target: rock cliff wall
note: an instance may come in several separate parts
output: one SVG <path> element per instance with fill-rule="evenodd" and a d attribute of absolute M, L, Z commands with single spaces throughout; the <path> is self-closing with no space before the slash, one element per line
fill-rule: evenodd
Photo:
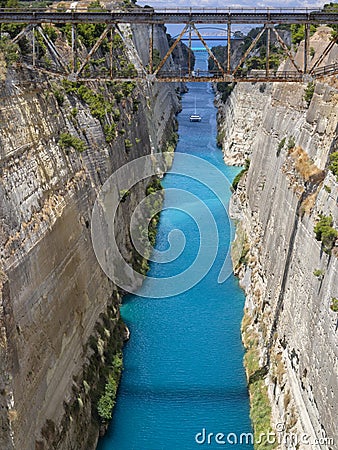
<path fill-rule="evenodd" d="M 95 449 L 99 431 L 96 403 L 105 383 L 106 369 L 115 353 L 120 350 L 125 331 L 119 317 L 120 294 L 98 265 L 91 243 L 90 231 L 91 211 L 100 187 L 117 168 L 135 158 L 164 149 L 173 132 L 179 104 L 174 85 L 136 85 L 125 83 L 91 84 L 81 93 L 79 86 L 17 68 L 8 70 L 1 87 L 0 128 L 0 336 L 0 449 Z M 133 253 L 128 231 L 131 213 L 145 193 L 146 184 L 140 183 L 122 206 L 119 215 L 120 237 L 127 259 L 133 260 Z M 164 49 L 169 47 L 164 31 L 157 33 Z M 109 109 L 102 115 L 99 108 L 105 105 Z M 77 141 L 67 142 L 69 136 L 75 137 Z"/>
<path fill-rule="evenodd" d="M 337 441 L 338 365 L 337 314 L 330 309 L 332 299 L 338 295 L 338 269 L 337 246 L 328 255 L 315 237 L 314 228 L 320 214 L 332 215 L 334 228 L 338 229 L 338 184 L 336 178 L 328 168 L 329 154 L 337 149 L 338 87 L 336 81 L 327 79 L 316 83 L 312 99 L 308 107 L 304 99 L 306 84 L 283 84 L 267 85 L 242 83 L 236 87 L 225 105 L 220 107 L 219 119 L 224 141 L 225 161 L 239 164 L 249 157 L 251 161 L 249 171 L 242 179 L 232 199 L 231 213 L 239 222 L 233 253 L 234 265 L 246 294 L 245 318 L 243 322 L 243 338 L 247 347 L 256 345 L 261 369 L 253 375 L 263 377 L 272 409 L 272 428 L 280 438 L 287 440 L 290 432 L 295 432 L 299 440 L 304 432 L 309 438 L 310 447 L 303 442 L 297 448 L 336 449 Z M 328 29 L 321 29 L 313 36 L 311 44 L 318 52 L 328 40 Z M 282 442 L 270 448 L 287 448 L 287 444 Z M 332 60 L 337 56 L 335 48 L 328 58 Z"/>

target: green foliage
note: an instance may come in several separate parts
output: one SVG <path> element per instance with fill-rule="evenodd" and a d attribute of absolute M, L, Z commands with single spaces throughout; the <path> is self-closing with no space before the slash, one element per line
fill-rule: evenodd
<path fill-rule="evenodd" d="M 286 142 L 286 137 L 284 137 L 279 143 L 278 145 L 276 155 L 277 153 L 277 158 L 280 155 L 281 151 L 284 147 Z"/>
<path fill-rule="evenodd" d="M 291 35 L 292 43 L 294 44 L 298 44 L 303 40 L 305 39 L 305 30 L 304 25 L 300 24 L 293 24 L 291 25 L 291 29 L 292 37 Z M 312 24 L 310 26 L 310 36 L 313 35 L 317 28 L 317 26 Z"/>
<path fill-rule="evenodd" d="M 308 108 L 309 106 L 311 101 L 314 93 L 315 87 L 314 83 L 312 82 L 310 82 L 305 89 L 304 98 L 304 100 L 306 101 Z"/>
<path fill-rule="evenodd" d="M 336 3 L 330 2 L 329 4 L 325 4 L 323 8 L 324 10 L 324 11 L 336 13 L 338 12 L 338 3 Z M 337 41 L 338 37 L 338 25 L 336 24 L 330 24 L 331 28 L 333 29 L 331 35 L 332 40 L 333 40 Z"/>
<path fill-rule="evenodd" d="M 155 48 L 153 51 L 153 67 L 155 71 L 158 67 L 162 59 L 160 55 L 160 54 L 159 50 Z"/>
<path fill-rule="evenodd" d="M 71 111 L 71 115 L 74 119 L 77 115 L 78 113 L 78 108 L 74 107 L 74 109 L 73 107 Z"/>
<path fill-rule="evenodd" d="M 330 163 L 329 168 L 337 178 L 337 182 L 338 180 L 338 151 L 334 152 L 330 155 Z"/>
<path fill-rule="evenodd" d="M 129 151 L 132 147 L 132 141 L 131 143 L 130 138 L 129 140 L 128 138 L 124 140 L 124 143 L 126 151 Z"/>
<path fill-rule="evenodd" d="M 146 189 L 146 194 L 147 196 L 157 192 L 163 190 L 163 187 L 159 178 L 155 177 L 152 181 L 153 182 L 149 183 Z"/>
<path fill-rule="evenodd" d="M 120 119 L 120 113 L 119 109 L 115 108 L 112 112 L 113 115 L 113 119 L 116 124 Z"/>
<path fill-rule="evenodd" d="M 100 398 L 98 402 L 97 408 L 99 416 L 105 421 L 112 419 L 112 411 L 115 404 L 116 393 L 118 386 L 118 381 L 120 377 L 123 366 L 122 354 L 120 352 L 114 356 L 112 363 L 112 372 L 109 376 L 106 384 L 104 394 Z"/>
<path fill-rule="evenodd" d="M 289 151 L 295 147 L 295 140 L 293 136 L 291 136 L 291 138 L 290 136 L 288 140 L 287 147 L 288 151 Z"/>
<path fill-rule="evenodd" d="M 48 36 L 51 41 L 54 42 L 56 41 L 58 34 L 57 36 L 57 31 L 55 27 L 51 25 L 44 25 L 43 29 L 44 33 Z"/>
<path fill-rule="evenodd" d="M 313 275 L 318 278 L 321 279 L 323 276 L 325 272 L 324 271 L 319 269 L 315 269 L 313 272 Z"/>
<path fill-rule="evenodd" d="M 52 88 L 52 93 L 53 93 L 57 102 L 59 106 L 62 106 L 64 102 L 64 96 L 60 90 L 55 87 Z"/>
<path fill-rule="evenodd" d="M 79 37 L 82 42 L 87 48 L 91 48 L 96 42 L 103 32 L 105 28 L 105 24 L 93 24 L 79 23 L 77 26 L 77 33 Z M 105 39 L 106 43 L 108 42 Z"/>
<path fill-rule="evenodd" d="M 234 88 L 236 84 L 237 83 L 219 82 L 218 82 L 216 86 L 218 91 L 222 93 L 221 100 L 225 103 L 227 99 L 230 95 Z"/>
<path fill-rule="evenodd" d="M 116 135 L 116 127 L 115 123 L 112 123 L 112 124 L 104 126 L 104 130 L 106 142 L 109 143 L 111 142 L 115 139 Z"/>
<path fill-rule="evenodd" d="M 16 44 L 12 43 L 10 39 L 6 36 L 2 36 L 0 40 L 0 50 L 4 55 L 7 67 L 11 65 L 17 61 L 19 57 L 19 46 Z"/>
<path fill-rule="evenodd" d="M 333 247 L 338 237 L 338 231 L 333 228 L 333 220 L 332 216 L 319 215 L 321 216 L 314 228 L 315 235 L 317 240 L 322 242 L 323 249 L 326 253 L 330 254 Z"/>
<path fill-rule="evenodd" d="M 334 297 L 332 297 L 331 302 L 330 309 L 334 312 L 338 313 L 338 299 Z"/>
<path fill-rule="evenodd" d="M 122 92 L 125 97 L 129 97 L 132 93 L 134 90 L 136 86 L 136 83 L 127 81 L 129 82 L 123 82 L 121 88 L 122 88 Z"/>
<path fill-rule="evenodd" d="M 17 0 L 3 0 L 1 1 L 0 2 L 0 7 L 3 8 L 19 8 L 19 1 Z"/>
<path fill-rule="evenodd" d="M 324 188 L 326 192 L 331 193 L 331 187 L 327 185 L 324 185 Z"/>
<path fill-rule="evenodd" d="M 130 191 L 125 189 L 121 190 L 120 191 L 120 196 L 121 202 L 125 202 L 127 198 L 130 194 Z"/>
<path fill-rule="evenodd" d="M 101 124 L 108 112 L 109 114 L 112 110 L 112 106 L 109 102 L 105 100 L 103 95 L 95 92 L 85 85 L 80 85 L 76 90 L 77 93 L 82 100 L 87 103 L 93 116 L 100 120 Z"/>
<path fill-rule="evenodd" d="M 80 139 L 68 133 L 61 133 L 59 139 L 58 143 L 60 147 L 67 150 L 71 147 L 75 149 L 77 151 L 81 153 L 82 152 L 86 149 L 85 143 Z"/>
<path fill-rule="evenodd" d="M 237 174 L 232 183 L 232 186 L 233 190 L 236 190 L 241 179 L 247 172 L 249 168 L 250 164 L 250 160 L 248 159 L 246 159 L 244 169 L 243 167 L 242 171 Z"/>
<path fill-rule="evenodd" d="M 255 441 L 255 450 L 271 450 L 275 448 L 275 444 L 268 443 L 267 437 L 268 433 L 272 432 L 271 425 L 271 408 L 264 379 L 266 375 L 266 368 L 260 366 L 259 362 L 258 341 L 256 336 L 250 336 L 250 338 L 246 340 L 246 351 L 244 359 L 247 375 L 249 380 L 250 402 L 250 415 L 253 425 Z"/>

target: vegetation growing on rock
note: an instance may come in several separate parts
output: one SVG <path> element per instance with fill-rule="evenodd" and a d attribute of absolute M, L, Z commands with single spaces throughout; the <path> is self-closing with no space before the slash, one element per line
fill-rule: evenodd
<path fill-rule="evenodd" d="M 232 183 L 232 187 L 235 191 L 236 190 L 241 179 L 247 172 L 249 168 L 250 164 L 250 160 L 248 159 L 246 159 L 244 169 L 243 167 L 242 171 L 237 174 Z"/>
<path fill-rule="evenodd" d="M 59 138 L 59 142 L 60 147 L 67 150 L 71 147 L 73 148 L 80 153 L 84 151 L 86 147 L 84 142 L 80 139 L 68 133 L 61 133 Z"/>
<path fill-rule="evenodd" d="M 314 228 L 315 235 L 317 240 L 322 242 L 323 249 L 326 253 L 330 254 L 333 247 L 338 237 L 338 232 L 333 226 L 333 220 L 332 216 L 319 215 L 320 218 Z"/>

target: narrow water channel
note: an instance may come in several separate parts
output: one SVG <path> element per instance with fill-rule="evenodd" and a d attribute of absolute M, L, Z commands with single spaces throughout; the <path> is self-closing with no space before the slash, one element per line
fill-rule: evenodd
<path fill-rule="evenodd" d="M 243 312 L 244 296 L 233 274 L 222 283 L 217 280 L 233 236 L 223 207 L 208 188 L 190 178 L 175 174 L 180 168 L 174 159 L 173 169 L 163 179 L 163 187 L 184 189 L 197 195 L 210 210 L 217 224 L 219 244 L 215 260 L 206 276 L 195 286 L 184 293 L 166 298 L 146 298 L 132 294 L 125 298 L 121 310 L 122 316 L 131 331 L 131 338 L 124 348 L 124 370 L 113 415 L 107 434 L 99 443 L 98 450 L 191 450 L 201 448 L 221 448 L 225 445 L 216 442 L 215 435 L 233 433 L 232 442 L 242 433 L 251 432 L 249 413 L 249 403 L 243 364 L 243 349 L 240 336 L 240 324 Z M 239 169 L 224 166 L 221 150 L 216 147 L 216 110 L 213 104 L 214 97 L 210 84 L 192 82 L 189 86 L 189 93 L 184 95 L 182 101 L 183 110 L 179 117 L 179 143 L 176 151 L 200 157 L 212 164 L 231 181 Z M 200 227 L 208 229 L 209 223 L 197 223 L 184 210 L 183 204 L 181 210 L 172 208 L 164 209 L 159 225 L 156 245 L 159 250 L 165 250 L 168 246 L 168 236 L 171 230 L 180 228 L 186 239 L 184 250 L 178 259 L 168 264 L 151 263 L 150 274 L 159 277 L 169 277 L 188 267 L 199 252 Z M 195 97 L 198 112 L 202 117 L 202 122 L 192 124 L 188 118 L 194 111 Z M 224 201 L 228 202 L 231 194 L 228 185 L 224 183 Z M 251 444 L 238 443 L 231 447 L 251 449 Z M 218 441 L 226 439 L 219 436 Z"/>

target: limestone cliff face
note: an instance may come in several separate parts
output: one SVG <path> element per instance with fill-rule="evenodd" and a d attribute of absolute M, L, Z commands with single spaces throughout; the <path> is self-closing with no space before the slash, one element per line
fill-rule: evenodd
<path fill-rule="evenodd" d="M 98 265 L 91 243 L 90 231 L 91 211 L 100 187 L 118 167 L 137 157 L 162 150 L 173 131 L 175 114 L 180 109 L 174 86 L 145 84 L 133 87 L 132 94 L 123 93 L 123 85 L 90 85 L 91 95 L 99 95 L 115 108 L 105 118 L 110 124 L 115 116 L 116 128 L 109 134 L 88 104 L 68 85 L 62 85 L 58 80 L 20 69 L 10 69 L 1 87 L 0 130 L 0 404 L 0 449 L 94 449 L 99 430 L 94 404 L 102 386 L 102 377 L 112 354 L 120 349 L 125 330 L 119 318 L 120 295 Z M 132 210 L 144 196 L 145 184 L 140 184 L 122 207 L 119 217 L 120 237 L 127 258 L 133 258 L 128 229 Z M 74 136 L 83 143 L 85 150 L 80 153 L 71 146 L 61 145 L 61 133 Z M 166 36 L 162 33 L 163 45 L 168 46 Z"/>
<path fill-rule="evenodd" d="M 232 200 L 231 213 L 240 220 L 233 252 L 234 265 L 246 294 L 246 317 L 243 333 L 254 332 L 257 336 L 262 366 L 267 365 L 268 374 L 265 379 L 272 408 L 272 424 L 282 423 L 286 432 L 308 433 L 312 446 L 300 444 L 299 448 L 328 449 L 337 446 L 329 441 L 316 444 L 314 439 L 324 437 L 332 439 L 337 438 L 338 366 L 337 314 L 330 309 L 331 300 L 338 295 L 338 268 L 337 247 L 333 248 L 330 255 L 324 252 L 313 231 L 320 214 L 332 215 L 335 229 L 338 227 L 338 182 L 328 167 L 329 153 L 337 150 L 338 92 L 335 81 L 329 80 L 316 83 L 314 95 L 308 108 L 304 99 L 305 84 L 279 84 L 263 87 L 258 84 L 238 84 L 220 113 L 223 118 L 225 160 L 240 163 L 248 156 L 251 160 L 249 171 L 240 183 Z M 313 37 L 312 46 L 323 45 L 324 29 Z M 284 443 L 275 448 L 287 448 Z"/>

